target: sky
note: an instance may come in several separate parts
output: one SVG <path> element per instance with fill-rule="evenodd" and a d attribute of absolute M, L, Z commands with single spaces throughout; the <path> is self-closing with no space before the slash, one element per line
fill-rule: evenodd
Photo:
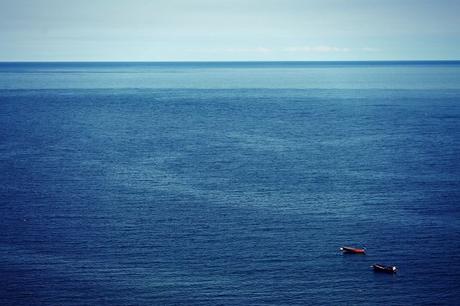
<path fill-rule="evenodd" d="M 0 0 L 0 61 L 172 61 L 307 60 L 460 60 L 460 0 L 129 0 Z"/>

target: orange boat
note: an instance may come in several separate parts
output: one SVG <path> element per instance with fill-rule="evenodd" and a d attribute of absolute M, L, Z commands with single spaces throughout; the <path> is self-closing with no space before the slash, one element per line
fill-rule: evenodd
<path fill-rule="evenodd" d="M 364 249 L 349 247 L 343 246 L 345 247 L 341 247 L 340 249 L 343 253 L 358 254 L 365 254 L 365 249 Z"/>

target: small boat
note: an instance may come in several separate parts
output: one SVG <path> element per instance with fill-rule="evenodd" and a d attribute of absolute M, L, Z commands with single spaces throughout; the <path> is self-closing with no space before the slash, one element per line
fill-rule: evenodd
<path fill-rule="evenodd" d="M 382 272 L 389 273 L 393 274 L 397 272 L 397 270 L 396 266 L 387 266 L 379 264 L 375 264 L 371 266 L 374 270 L 376 272 Z"/>
<path fill-rule="evenodd" d="M 364 249 L 349 247 L 343 246 L 345 247 L 341 247 L 340 249 L 343 253 L 356 254 L 365 254 L 365 249 Z"/>

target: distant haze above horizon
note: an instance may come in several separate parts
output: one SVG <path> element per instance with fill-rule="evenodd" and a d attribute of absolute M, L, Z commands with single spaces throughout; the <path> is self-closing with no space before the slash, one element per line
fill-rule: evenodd
<path fill-rule="evenodd" d="M 12 1 L 0 0 L 0 61 L 240 61 L 244 60 L 265 61 L 390 60 L 460 60 L 460 1 L 450 0 L 390 0 L 386 1 L 368 0 L 315 0 L 311 1 L 289 0 L 237 0 L 221 1 L 203 0 L 133 1 L 103 0 L 60 1 L 56 0 L 20 0 Z"/>

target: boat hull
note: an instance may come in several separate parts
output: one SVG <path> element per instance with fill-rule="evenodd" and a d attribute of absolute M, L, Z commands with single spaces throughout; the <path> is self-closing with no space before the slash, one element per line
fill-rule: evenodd
<path fill-rule="evenodd" d="M 349 254 L 365 254 L 365 249 L 354 248 L 350 247 L 343 247 L 339 249 L 344 253 Z"/>
<path fill-rule="evenodd" d="M 379 264 L 375 264 L 371 266 L 375 272 L 380 272 L 385 273 L 394 274 L 397 272 L 397 268 L 394 266 L 386 266 Z"/>

